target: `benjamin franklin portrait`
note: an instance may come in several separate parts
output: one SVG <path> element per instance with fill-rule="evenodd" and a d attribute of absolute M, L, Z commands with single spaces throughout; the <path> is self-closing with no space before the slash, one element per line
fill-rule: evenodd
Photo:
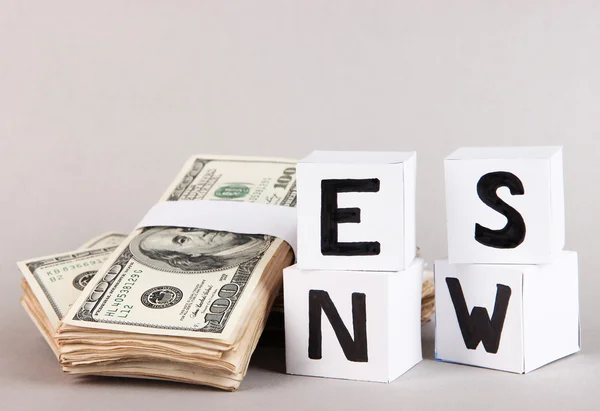
<path fill-rule="evenodd" d="M 167 227 L 155 227 L 146 230 L 131 242 L 130 249 L 134 257 L 143 264 L 153 268 L 174 272 L 186 273 L 221 270 L 236 266 L 250 260 L 268 248 L 273 238 L 267 235 L 241 234 L 228 232 L 193 228 Z"/>

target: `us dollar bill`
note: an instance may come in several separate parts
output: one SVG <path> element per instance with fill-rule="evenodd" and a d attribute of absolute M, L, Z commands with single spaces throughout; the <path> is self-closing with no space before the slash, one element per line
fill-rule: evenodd
<path fill-rule="evenodd" d="M 89 240 L 83 244 L 75 251 L 31 259 L 17 263 L 27 285 L 24 289 L 33 293 L 38 303 L 43 310 L 46 317 L 55 331 L 59 322 L 70 308 L 89 281 L 108 257 L 124 239 L 128 235 L 112 232 L 108 232 Z"/>
<path fill-rule="evenodd" d="M 116 248 L 112 246 L 86 250 L 80 250 L 18 262 L 17 264 L 27 283 L 54 329 L 58 326 L 59 322 L 69 310 L 72 305 L 98 270 Z"/>
<path fill-rule="evenodd" d="M 242 321 L 252 303 L 249 299 L 267 265 L 283 240 L 267 235 L 250 235 L 194 228 L 166 227 L 150 227 L 134 231 L 113 253 L 86 288 L 63 321 L 66 325 L 132 332 L 227 339 L 238 321 Z M 190 159 L 162 197 L 162 201 L 209 200 L 229 200 L 260 203 L 292 207 L 296 205 L 295 160 L 232 157 L 198 156 Z"/>

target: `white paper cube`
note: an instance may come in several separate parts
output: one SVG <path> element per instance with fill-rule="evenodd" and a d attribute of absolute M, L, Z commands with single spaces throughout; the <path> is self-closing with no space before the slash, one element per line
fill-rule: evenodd
<path fill-rule="evenodd" d="M 320 270 L 309 271 L 301 270 L 295 265 L 284 269 L 284 289 L 286 364 L 287 373 L 312 376 L 383 382 L 391 382 L 421 361 L 421 295 L 423 263 L 422 259 L 416 259 L 407 270 L 399 272 L 373 272 L 369 273 L 352 271 Z"/>
<path fill-rule="evenodd" d="M 535 264 L 552 262 L 564 248 L 565 234 L 562 147 L 522 147 L 518 148 L 463 148 L 456 151 L 445 159 L 446 198 L 448 243 L 448 258 L 451 263 L 512 263 Z"/>
<path fill-rule="evenodd" d="M 335 152 L 315 151 L 297 164 L 298 264 L 301 269 L 320 269 L 386 271 L 401 271 L 410 265 L 416 253 L 415 216 L 416 152 Z"/>
<path fill-rule="evenodd" d="M 477 366 L 518 373 L 527 373 L 553 361 L 574 353 L 580 350 L 577 252 L 563 251 L 554 263 L 539 265 L 477 264 L 450 264 L 447 260 L 435 261 L 435 291 L 436 299 L 435 332 L 436 360 Z"/>

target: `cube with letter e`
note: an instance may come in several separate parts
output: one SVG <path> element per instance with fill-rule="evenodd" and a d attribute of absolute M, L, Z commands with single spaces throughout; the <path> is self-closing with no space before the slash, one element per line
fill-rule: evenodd
<path fill-rule="evenodd" d="M 416 251 L 415 236 L 415 208 L 416 152 L 336 152 L 316 151 L 299 162 L 297 167 L 298 187 L 298 264 L 300 269 L 363 270 L 378 271 L 398 271 L 406 269 L 414 259 Z"/>
<path fill-rule="evenodd" d="M 550 263 L 557 258 L 564 246 L 565 237 L 562 147 L 494 147 L 490 148 L 460 148 L 445 159 L 447 233 L 448 237 L 448 258 L 451 263 L 516 263 L 529 264 Z"/>

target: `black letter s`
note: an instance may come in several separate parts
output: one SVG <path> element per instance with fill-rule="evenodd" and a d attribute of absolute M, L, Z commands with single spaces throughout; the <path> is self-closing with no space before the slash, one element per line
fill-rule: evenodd
<path fill-rule="evenodd" d="M 507 218 L 507 224 L 502 229 L 496 230 L 491 230 L 476 223 L 475 228 L 475 240 L 482 244 L 490 247 L 506 249 L 511 248 L 516 248 L 525 240 L 526 228 L 523 218 L 520 213 L 499 198 L 496 192 L 498 188 L 505 186 L 509 188 L 512 195 L 524 195 L 524 188 L 520 179 L 512 173 L 499 171 L 486 174 L 482 176 L 477 185 L 477 192 L 480 199 L 487 205 Z"/>

